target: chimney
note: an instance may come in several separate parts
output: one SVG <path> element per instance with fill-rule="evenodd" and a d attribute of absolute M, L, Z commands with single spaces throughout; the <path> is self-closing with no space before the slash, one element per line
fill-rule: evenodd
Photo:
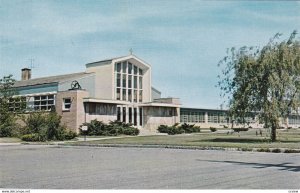
<path fill-rule="evenodd" d="M 24 68 L 20 71 L 22 71 L 21 78 L 22 82 L 23 80 L 27 80 L 31 79 L 31 69 L 27 68 Z"/>

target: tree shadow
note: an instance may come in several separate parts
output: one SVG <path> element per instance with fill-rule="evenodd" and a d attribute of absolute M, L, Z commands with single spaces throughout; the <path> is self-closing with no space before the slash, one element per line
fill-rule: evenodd
<path fill-rule="evenodd" d="M 269 140 L 265 139 L 261 139 L 245 138 L 215 138 L 213 139 L 208 139 L 202 140 L 200 141 L 213 142 L 221 142 L 238 143 L 256 143 L 269 142 Z"/>
<path fill-rule="evenodd" d="M 240 137 L 234 138 L 226 138 L 218 137 L 220 138 L 206 139 L 194 141 L 191 142 L 220 142 L 237 143 L 271 143 L 271 141 L 270 139 L 262 138 L 244 138 Z M 286 140 L 282 139 L 278 139 L 274 142 L 287 143 L 295 143 L 295 141 Z"/>
<path fill-rule="evenodd" d="M 253 168 L 261 169 L 264 168 L 277 168 L 278 170 L 282 170 L 294 172 L 300 172 L 300 166 L 293 165 L 291 165 L 295 163 L 288 162 L 277 164 L 268 164 L 262 163 L 248 162 L 230 161 L 225 161 L 207 160 L 203 160 L 197 159 L 197 161 L 204 161 L 220 163 L 227 163 L 231 164 L 240 165 L 253 166 Z"/>

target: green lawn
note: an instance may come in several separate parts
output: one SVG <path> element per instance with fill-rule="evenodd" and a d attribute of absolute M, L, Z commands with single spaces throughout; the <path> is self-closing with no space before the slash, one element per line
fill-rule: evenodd
<path fill-rule="evenodd" d="M 0 143 L 17 143 L 22 142 L 22 140 L 18 138 L 6 137 L 1 137 L 0 139 Z"/>
<path fill-rule="evenodd" d="M 267 131 L 263 129 L 263 136 L 256 136 L 256 129 L 252 129 L 246 132 L 230 134 L 224 133 L 203 133 L 187 134 L 168 136 L 148 136 L 126 137 L 118 139 L 107 139 L 94 141 L 84 142 L 77 142 L 74 144 L 81 144 L 79 143 L 90 144 L 122 144 L 145 145 L 172 145 L 206 147 L 213 147 L 236 148 L 281 148 L 296 149 L 300 149 L 300 129 L 291 129 L 287 131 L 278 130 L 277 142 L 271 143 L 269 141 L 269 136 Z"/>

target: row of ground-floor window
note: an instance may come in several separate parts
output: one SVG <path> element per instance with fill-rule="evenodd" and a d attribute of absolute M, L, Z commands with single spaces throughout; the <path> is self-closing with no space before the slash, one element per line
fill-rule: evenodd
<path fill-rule="evenodd" d="M 202 109 L 182 108 L 180 110 L 180 122 L 183 123 L 213 123 L 228 124 L 232 123 L 233 119 L 227 115 L 227 111 L 223 110 L 218 110 Z M 288 124 L 293 125 L 300 125 L 300 115 L 290 115 L 288 118 Z M 251 124 L 256 123 L 258 123 L 258 119 L 255 115 L 251 115 L 245 118 L 245 123 Z M 235 121 L 239 121 L 237 117 Z"/>

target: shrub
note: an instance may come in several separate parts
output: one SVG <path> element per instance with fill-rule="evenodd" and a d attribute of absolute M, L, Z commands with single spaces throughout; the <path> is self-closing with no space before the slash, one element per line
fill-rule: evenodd
<path fill-rule="evenodd" d="M 92 120 L 90 123 L 86 123 L 82 125 L 88 126 L 88 130 L 86 131 L 82 131 L 80 128 L 80 134 L 85 134 L 90 136 L 95 135 L 105 135 L 106 131 L 104 130 L 106 130 L 105 126 L 107 126 L 101 121 L 99 121 L 95 119 L 96 120 Z"/>
<path fill-rule="evenodd" d="M 214 127 L 210 127 L 210 131 L 212 132 L 216 132 L 218 130 Z"/>
<path fill-rule="evenodd" d="M 161 133 L 166 133 L 170 135 L 180 134 L 185 133 L 189 133 L 200 132 L 200 127 L 194 125 L 190 125 L 185 123 L 181 125 L 177 124 L 172 125 L 174 126 L 160 125 L 157 130 Z"/>
<path fill-rule="evenodd" d="M 277 153 L 281 153 L 281 150 L 277 148 L 276 149 L 272 149 L 272 151 L 270 152 Z"/>
<path fill-rule="evenodd" d="M 132 136 L 137 135 L 139 134 L 139 130 L 136 128 L 130 127 L 125 128 L 123 130 L 123 134 L 128 135 L 134 135 Z"/>
<path fill-rule="evenodd" d="M 178 125 L 169 126 L 165 125 L 161 125 L 158 127 L 158 131 L 161 133 L 166 133 L 170 135 L 180 134 L 184 133 L 184 130 L 180 127 L 175 127 Z"/>
<path fill-rule="evenodd" d="M 185 132 L 183 133 L 189 133 L 200 132 L 200 127 L 198 126 L 193 125 L 195 124 L 191 125 L 190 125 L 186 123 L 182 124 L 180 127 L 179 125 L 180 129 L 181 129 Z"/>
<path fill-rule="evenodd" d="M 270 152 L 270 149 L 268 148 L 261 148 L 256 150 L 258 151 L 256 152 Z"/>
<path fill-rule="evenodd" d="M 253 151 L 253 149 L 251 148 L 244 147 L 239 149 L 241 151 Z"/>
<path fill-rule="evenodd" d="M 129 135 L 137 135 L 139 134 L 139 130 L 137 128 L 133 127 L 132 128 L 132 124 L 120 122 L 121 121 L 112 121 L 108 124 L 106 124 L 96 119 L 88 123 L 82 124 L 88 127 L 88 130 L 86 131 L 82 131 L 80 128 L 80 134 L 82 135 L 86 135 L 93 136 L 91 135 L 104 136 L 114 136 L 122 134 Z"/>
<path fill-rule="evenodd" d="M 60 127 L 58 131 L 57 132 L 57 137 L 56 135 L 57 140 L 70 140 L 76 137 L 77 137 L 77 136 L 76 132 L 74 132 L 65 128 L 66 127 Z"/>
<path fill-rule="evenodd" d="M 242 131 L 248 131 L 250 129 L 248 128 L 231 128 L 235 131 L 233 132 L 238 132 L 238 133 Z"/>
<path fill-rule="evenodd" d="M 37 133 L 31 133 L 33 134 L 28 134 L 21 136 L 21 140 L 26 141 L 34 142 L 39 141 L 45 141 L 45 138 L 41 136 Z"/>
<path fill-rule="evenodd" d="M 286 153 L 300 153 L 300 150 L 291 149 L 287 149 L 283 152 Z"/>
<path fill-rule="evenodd" d="M 0 137 L 17 137 L 19 134 L 18 126 L 13 120 L 11 123 L 7 122 L 1 123 L 0 121 Z"/>
<path fill-rule="evenodd" d="M 169 126 L 165 125 L 161 125 L 158 127 L 158 131 L 161 133 L 168 133 L 169 131 Z"/>
<path fill-rule="evenodd" d="M 57 140 L 66 140 L 72 139 L 76 137 L 76 133 L 67 129 L 66 128 L 66 127 L 61 125 L 61 116 L 60 116 L 55 112 L 46 113 L 40 112 L 36 112 L 38 113 L 33 113 L 29 115 L 29 116 L 25 118 L 23 116 L 23 120 L 26 125 L 23 131 L 24 135 L 20 138 L 25 141 L 36 141 Z"/>
<path fill-rule="evenodd" d="M 45 113 L 41 113 L 39 112 L 37 113 L 33 113 L 29 114 L 29 116 L 23 119 L 24 122 L 26 126 L 25 127 L 25 131 L 24 129 L 25 134 L 38 133 L 40 133 L 40 129 L 41 130 L 45 128 L 47 124 L 46 120 L 46 116 Z"/>

